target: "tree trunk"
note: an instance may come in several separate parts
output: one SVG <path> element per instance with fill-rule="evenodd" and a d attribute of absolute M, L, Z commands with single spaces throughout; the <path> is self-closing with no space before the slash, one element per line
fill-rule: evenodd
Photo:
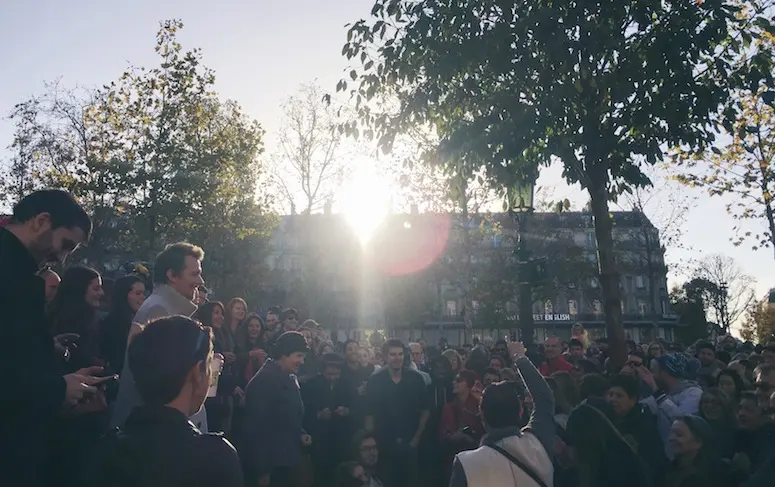
<path fill-rule="evenodd" d="M 609 343 L 609 352 L 612 364 L 617 370 L 626 363 L 627 355 L 621 305 L 621 299 L 620 280 L 614 253 L 612 233 L 612 221 L 608 206 L 608 192 L 605 185 L 605 178 L 592 176 L 589 189 L 597 243 L 599 273 L 603 295 L 606 330 Z"/>

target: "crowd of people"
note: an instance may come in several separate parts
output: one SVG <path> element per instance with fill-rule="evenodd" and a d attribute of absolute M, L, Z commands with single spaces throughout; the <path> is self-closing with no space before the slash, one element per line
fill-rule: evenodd
<path fill-rule="evenodd" d="M 91 235 L 89 215 L 65 191 L 45 190 L 30 194 L 15 205 L 11 221 L 0 232 L 0 297 L 5 311 L 1 322 L 9 347 L 4 351 L 1 370 L 8 376 L 2 400 L 2 467 L 11 485 L 122 486 L 420 487 L 609 487 L 764 487 L 775 480 L 775 342 L 755 346 L 730 337 L 684 345 L 657 340 L 647 344 L 628 343 L 628 361 L 621 367 L 608 358 L 607 339 L 592 340 L 578 324 L 567 342 L 551 336 L 535 350 L 526 351 L 518 341 L 476 337 L 467 345 L 408 343 L 374 333 L 365 342 L 336 340 L 322 325 L 291 308 L 270 307 L 258 313 L 240 296 L 221 301 L 205 287 L 202 270 L 205 250 L 188 243 L 170 244 L 158 255 L 150 271 L 142 267 L 109 283 L 93 268 L 74 264 L 59 274 L 44 264 L 60 262 Z"/>

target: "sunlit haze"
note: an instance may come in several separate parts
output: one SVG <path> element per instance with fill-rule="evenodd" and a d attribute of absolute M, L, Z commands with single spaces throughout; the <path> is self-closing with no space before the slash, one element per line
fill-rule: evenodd
<path fill-rule="evenodd" d="M 17 102 L 44 91 L 44 82 L 59 79 L 66 86 L 96 87 L 116 79 L 129 64 L 149 66 L 157 62 L 153 49 L 158 21 L 179 17 L 185 26 L 179 38 L 186 48 L 201 47 L 205 65 L 215 70 L 217 91 L 221 97 L 235 100 L 267 130 L 267 154 L 273 150 L 272 144 L 282 114 L 281 105 L 302 83 L 315 82 L 325 89 L 333 90 L 338 80 L 345 75 L 348 63 L 340 54 L 346 38 L 345 25 L 369 15 L 374 0 L 236 0 L 218 3 L 202 0 L 137 0 L 130 2 L 30 0 L 13 2 L 6 0 L 0 6 L 0 41 L 6 48 L 0 51 L 0 114 L 5 116 Z M 684 249 L 668 248 L 668 259 L 671 264 L 685 264 L 709 254 L 720 253 L 734 258 L 746 273 L 757 279 L 757 295 L 762 296 L 775 282 L 775 262 L 770 249 L 752 251 L 749 243 L 736 248 L 730 241 L 736 221 L 725 212 L 725 198 L 710 198 L 701 190 L 684 189 L 699 197 L 684 219 L 682 240 Z M 345 213 L 362 240 L 367 241 L 387 206 L 381 206 L 389 189 L 374 183 L 377 178 L 359 167 L 344 184 L 333 211 Z M 539 185 L 554 188 L 553 198 L 570 198 L 574 209 L 581 209 L 588 198 L 579 188 L 566 185 L 562 180 L 560 166 L 542 170 Z M 9 153 L 4 150 L 12 139 L 13 125 L 6 119 L 0 119 L 0 161 L 7 160 Z M 671 271 L 671 284 L 679 283 L 682 277 L 675 267 Z M 743 222 L 743 229 L 758 229 L 759 223 Z"/>

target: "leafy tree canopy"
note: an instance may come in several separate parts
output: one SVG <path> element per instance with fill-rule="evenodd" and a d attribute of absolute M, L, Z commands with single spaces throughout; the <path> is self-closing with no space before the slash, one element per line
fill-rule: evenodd
<path fill-rule="evenodd" d="M 662 159 L 664 145 L 703 148 L 714 139 L 715 124 L 734 119 L 734 110 L 720 111 L 736 86 L 757 86 L 762 78 L 770 80 L 771 53 L 765 50 L 750 52 L 750 43 L 738 35 L 759 20 L 760 5 L 743 16 L 741 4 L 715 0 L 699 2 L 658 0 L 582 2 L 475 0 L 376 0 L 369 19 L 352 24 L 342 54 L 359 64 L 337 88 L 354 96 L 364 134 L 375 137 L 384 150 L 389 151 L 397 135 L 416 125 L 429 125 L 439 133 L 440 144 L 427 157 L 453 173 L 471 174 L 483 164 L 488 181 L 506 194 L 524 179 L 534 179 L 539 169 L 557 158 L 563 162 L 565 179 L 589 190 L 596 228 L 607 325 L 617 363 L 624 360 L 619 283 L 613 251 L 608 202 L 622 192 L 650 183 L 638 165 Z M 385 95 L 399 100 L 397 110 L 378 110 L 372 101 Z M 350 133 L 359 134 L 360 128 L 351 124 Z M 772 29 L 766 18 L 760 28 Z"/>

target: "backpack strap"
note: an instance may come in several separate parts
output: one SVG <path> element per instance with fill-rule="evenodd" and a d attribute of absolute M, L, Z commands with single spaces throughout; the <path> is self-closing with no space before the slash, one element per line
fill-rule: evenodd
<path fill-rule="evenodd" d="M 534 471 L 513 455 L 498 445 L 493 444 L 487 446 L 498 452 L 525 473 L 541 487 L 547 487 L 547 485 Z"/>

